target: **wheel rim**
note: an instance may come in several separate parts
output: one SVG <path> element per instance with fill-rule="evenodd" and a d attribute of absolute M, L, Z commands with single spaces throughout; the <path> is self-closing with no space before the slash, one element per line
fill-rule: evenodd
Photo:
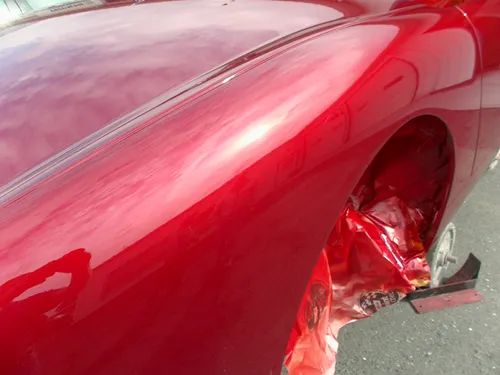
<path fill-rule="evenodd" d="M 435 249 L 430 266 L 432 279 L 431 283 L 431 287 L 435 287 L 439 285 L 443 279 L 450 264 L 451 263 L 456 263 L 456 259 L 453 255 L 453 253 L 456 235 L 456 228 L 451 222 L 445 229 L 439 239 L 435 246 Z"/>

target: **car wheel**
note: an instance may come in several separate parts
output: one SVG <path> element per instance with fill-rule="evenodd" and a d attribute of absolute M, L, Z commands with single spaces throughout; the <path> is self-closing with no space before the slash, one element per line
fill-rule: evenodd
<path fill-rule="evenodd" d="M 431 272 L 431 282 L 430 287 L 436 287 L 440 285 L 445 277 L 450 263 L 456 263 L 457 259 L 453 254 L 456 237 L 456 228 L 454 224 L 450 222 L 443 231 L 427 254 L 427 261 L 429 264 Z"/>

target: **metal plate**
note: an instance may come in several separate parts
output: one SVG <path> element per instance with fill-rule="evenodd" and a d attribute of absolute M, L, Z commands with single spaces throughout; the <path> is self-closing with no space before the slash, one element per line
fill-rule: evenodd
<path fill-rule="evenodd" d="M 430 297 L 418 299 L 410 300 L 410 302 L 418 313 L 425 313 L 443 309 L 456 307 L 461 305 L 474 303 L 483 301 L 484 297 L 475 289 L 470 289 L 453 292 L 453 293 L 437 295 Z"/>

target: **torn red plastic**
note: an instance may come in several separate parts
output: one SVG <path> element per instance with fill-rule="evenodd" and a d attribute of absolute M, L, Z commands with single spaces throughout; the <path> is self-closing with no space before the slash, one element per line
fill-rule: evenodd
<path fill-rule="evenodd" d="M 287 348 L 284 366 L 290 375 L 334 375 L 339 330 L 348 323 L 369 317 L 384 307 L 397 303 L 408 293 L 419 287 L 427 286 L 431 281 L 430 269 L 426 261 L 426 248 L 425 243 L 447 194 L 445 183 L 450 177 L 450 153 L 446 150 L 447 134 L 434 128 L 430 131 L 423 126 L 416 131 L 411 127 L 402 130 L 384 148 L 361 180 L 331 233 L 305 293 Z"/>
<path fill-rule="evenodd" d="M 425 250 L 419 236 L 418 229 L 423 219 L 419 211 L 411 208 L 398 198 L 392 197 L 358 211 L 352 207 L 347 208 L 335 228 L 316 268 L 301 305 L 297 320 L 288 347 L 285 365 L 291 375 L 334 374 L 335 362 L 338 345 L 337 339 L 340 328 L 353 321 L 369 317 L 382 308 L 398 302 L 409 292 L 420 286 L 426 286 L 430 281 L 430 271 L 425 258 Z"/>

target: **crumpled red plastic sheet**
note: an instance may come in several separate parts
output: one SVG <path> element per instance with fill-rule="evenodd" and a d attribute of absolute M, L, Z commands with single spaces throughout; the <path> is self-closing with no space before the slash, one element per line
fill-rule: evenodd
<path fill-rule="evenodd" d="M 355 199 L 346 208 L 335 227 L 316 267 L 302 302 L 293 331 L 290 338 L 285 358 L 285 367 L 290 375 L 325 375 L 334 374 L 338 343 L 337 339 L 340 328 L 353 321 L 369 317 L 382 308 L 398 302 L 409 292 L 416 288 L 428 285 L 430 281 L 430 271 L 425 258 L 425 249 L 419 234 L 425 219 L 421 211 L 410 207 L 399 198 L 393 196 L 356 209 Z"/>

